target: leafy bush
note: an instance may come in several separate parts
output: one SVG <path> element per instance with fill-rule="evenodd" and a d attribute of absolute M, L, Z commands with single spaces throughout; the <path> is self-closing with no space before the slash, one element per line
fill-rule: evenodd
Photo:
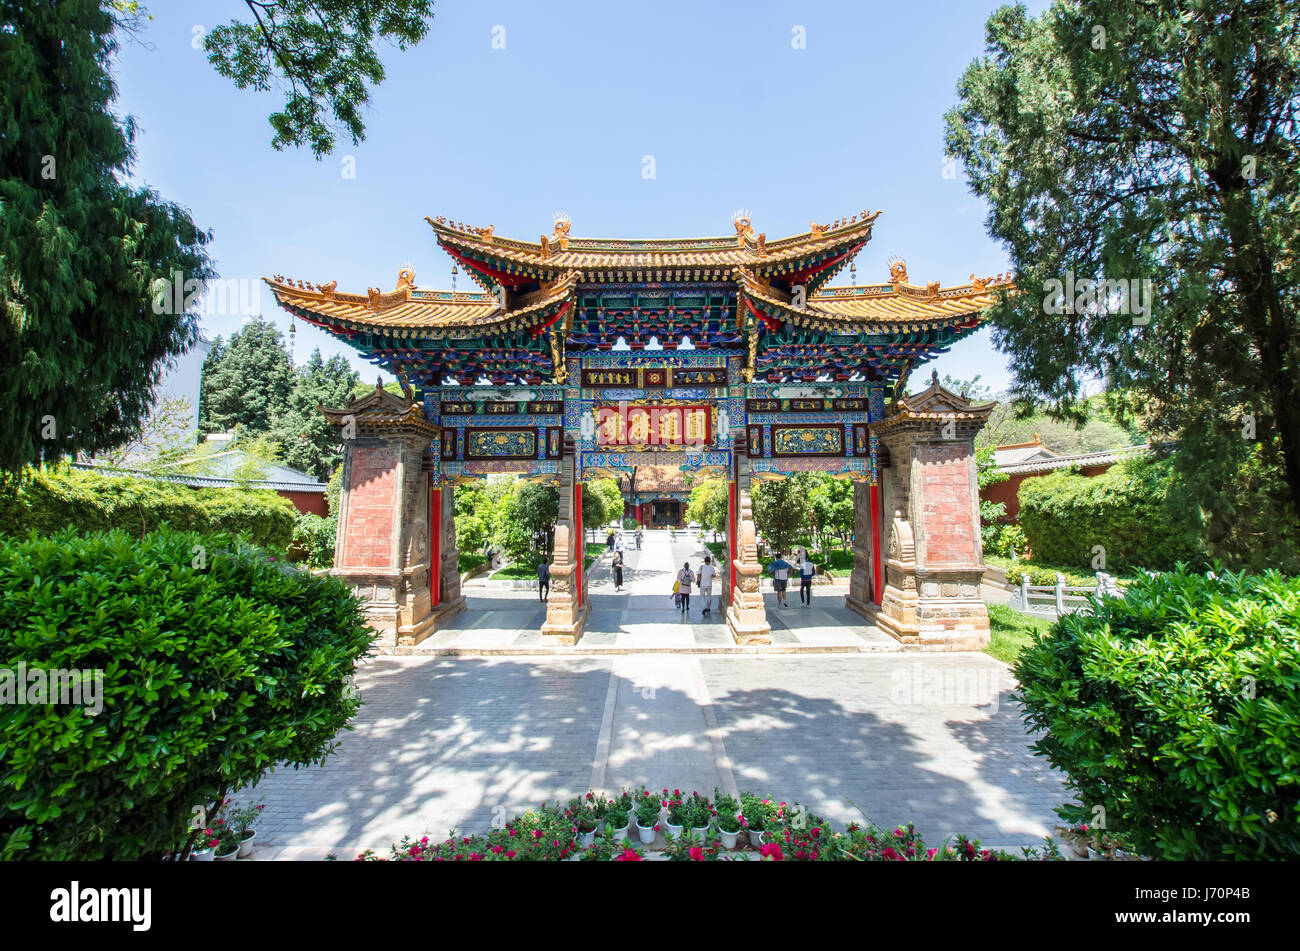
<path fill-rule="evenodd" d="M 297 516 L 294 528 L 292 554 L 313 568 L 331 568 L 334 563 L 337 529 L 337 516 L 332 514 L 325 518 L 311 513 L 302 513 Z"/>
<path fill-rule="evenodd" d="M 254 783 L 275 764 L 305 765 L 322 760 L 334 748 L 334 737 L 360 708 L 349 684 L 356 664 L 373 643 L 357 601 L 343 581 L 312 575 L 236 538 L 159 530 L 140 539 L 125 532 L 0 540 L 0 668 L 103 670 L 99 712 L 48 704 L 0 703 L 0 857 L 48 860 L 126 860 L 159 856 L 184 844 L 196 804 L 220 804 L 226 791 Z"/>
<path fill-rule="evenodd" d="M 1066 471 L 1024 480 L 1019 489 L 1020 510 L 1019 519 L 1035 561 L 1083 567 L 1091 564 L 1098 544 L 1105 548 L 1105 568 L 1140 567 L 1159 570 L 1170 568 L 1177 562 L 1195 560 L 1199 550 L 1192 525 L 1171 516 L 1166 502 L 1172 479 L 1169 461 L 1125 460 L 1097 476 L 1087 477 Z"/>
<path fill-rule="evenodd" d="M 1278 574 L 1197 576 L 1180 567 L 1176 572 L 1139 578 L 1122 599 L 1108 598 L 1091 614 L 1068 615 L 1021 652 L 1016 674 L 1028 726 L 1047 731 L 1034 750 L 1067 774 L 1080 804 L 1062 811 L 1063 818 L 1096 824 L 1093 807 L 1103 807 L 1107 830 L 1134 844 L 1143 853 L 1166 859 L 1294 859 L 1300 856 L 1300 749 L 1295 740 L 1300 717 L 1300 580 Z"/>
<path fill-rule="evenodd" d="M 77 470 L 31 470 L 21 482 L 9 482 L 0 493 L 0 534 L 25 535 L 30 529 L 47 536 L 68 528 L 83 532 L 123 529 L 138 537 L 164 525 L 176 529 L 241 535 L 254 544 L 285 550 L 292 541 L 297 512 L 292 503 L 272 491 L 234 488 L 191 488 L 178 484 L 131 477 L 113 477 Z"/>

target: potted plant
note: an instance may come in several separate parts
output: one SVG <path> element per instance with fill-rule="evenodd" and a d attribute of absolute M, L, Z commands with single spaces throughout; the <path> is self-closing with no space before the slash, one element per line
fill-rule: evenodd
<path fill-rule="evenodd" d="M 218 844 L 213 847 L 215 854 L 214 861 L 226 861 L 235 860 L 238 856 L 240 844 L 240 835 L 235 829 L 232 824 L 223 817 L 219 816 L 214 822 L 211 831 Z"/>
<path fill-rule="evenodd" d="M 567 813 L 572 822 L 579 849 L 586 849 L 593 844 L 599 821 L 594 808 L 590 792 L 587 799 L 581 800 L 575 799 L 571 801 L 569 809 Z"/>
<path fill-rule="evenodd" d="M 628 835 L 634 804 L 631 793 L 626 790 L 616 798 L 609 800 L 605 806 L 603 819 L 608 835 L 615 841 L 625 841 Z"/>
<path fill-rule="evenodd" d="M 245 859 L 251 857 L 254 843 L 257 833 L 253 827 L 260 817 L 265 804 L 259 801 L 233 811 L 229 822 L 239 837 L 238 858 Z"/>
<path fill-rule="evenodd" d="M 674 836 L 680 836 L 686 821 L 687 814 L 685 801 L 680 790 L 674 789 L 671 794 L 665 788 L 662 798 L 662 804 L 667 810 L 667 816 L 665 822 L 667 834 Z"/>
<path fill-rule="evenodd" d="M 728 849 L 735 849 L 737 838 L 741 830 L 740 816 L 741 808 L 739 801 L 728 794 L 722 794 L 715 786 L 714 807 L 714 820 L 724 847 Z"/>
<path fill-rule="evenodd" d="M 638 796 L 635 809 L 637 831 L 641 843 L 648 845 L 654 841 L 657 831 L 659 817 L 662 805 L 659 797 L 643 789 Z"/>
<path fill-rule="evenodd" d="M 220 844 L 220 840 L 216 837 L 212 829 L 206 827 L 201 832 L 189 855 L 189 861 L 213 861 L 215 857 L 215 848 Z"/>
<path fill-rule="evenodd" d="M 770 798 L 764 799 L 751 792 L 745 792 L 741 798 L 741 823 L 748 833 L 751 846 L 757 848 L 764 843 L 764 831 L 768 822 L 775 817 L 777 808 Z"/>
<path fill-rule="evenodd" d="M 693 834 L 703 839 L 708 835 L 712 818 L 712 807 L 708 797 L 693 791 L 690 797 L 684 802 L 683 817 L 685 824 L 689 826 Z"/>

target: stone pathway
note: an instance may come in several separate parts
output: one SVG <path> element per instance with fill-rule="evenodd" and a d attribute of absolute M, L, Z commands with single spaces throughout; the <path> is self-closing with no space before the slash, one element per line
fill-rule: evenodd
<path fill-rule="evenodd" d="M 739 655 L 634 653 L 608 656 L 532 657 L 377 656 L 365 664 L 356 678 L 366 705 L 324 766 L 276 772 L 256 788 L 267 802 L 257 858 L 321 858 L 331 850 L 344 860 L 369 847 L 381 852 L 404 834 L 443 836 L 450 830 L 483 831 L 534 804 L 577 795 L 592 787 L 613 791 L 625 786 L 768 791 L 846 824 L 864 813 L 884 826 L 913 820 L 928 842 L 963 831 L 999 848 L 1036 844 L 1056 820 L 1051 809 L 1068 798 L 1059 777 L 1030 751 L 1018 712 L 1007 696 L 1012 683 L 1007 667 L 983 654 L 831 654 Z"/>
<path fill-rule="evenodd" d="M 608 553 L 590 567 L 588 593 L 593 607 L 577 650 L 671 650 L 753 653 L 755 648 L 739 648 L 728 634 L 723 611 L 716 602 L 726 580 L 715 580 L 712 615 L 702 615 L 703 603 L 697 591 L 692 592 L 690 611 L 685 619 L 673 603 L 671 591 L 676 572 L 687 561 L 696 572 L 709 550 L 682 531 L 673 541 L 666 532 L 647 532 L 641 551 L 632 546 L 625 551 L 624 588 L 616 592 Z M 469 608 L 451 621 L 455 625 L 436 632 L 416 647 L 402 649 L 399 653 L 445 653 L 466 654 L 551 651 L 571 655 L 576 648 L 549 647 L 539 631 L 546 611 L 535 590 L 513 590 L 474 579 L 465 586 Z M 789 594 L 790 608 L 780 608 L 769 589 L 766 596 L 773 648 L 833 651 L 899 651 L 898 643 L 843 606 L 847 585 L 814 585 L 811 607 L 800 607 L 797 586 Z"/>

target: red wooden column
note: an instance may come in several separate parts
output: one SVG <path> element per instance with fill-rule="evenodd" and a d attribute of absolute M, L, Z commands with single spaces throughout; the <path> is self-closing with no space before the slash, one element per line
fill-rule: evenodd
<path fill-rule="evenodd" d="M 879 485 L 873 484 L 870 488 L 870 514 L 872 538 L 872 564 L 873 570 L 872 599 L 878 607 L 882 602 L 883 590 L 881 553 L 881 528 L 879 498 Z"/>
<path fill-rule="evenodd" d="M 582 602 L 583 587 L 582 582 L 585 554 L 585 543 L 582 520 L 582 484 L 575 481 L 574 490 L 574 516 L 575 532 L 577 540 L 575 547 L 577 552 L 576 556 L 575 575 L 576 580 L 575 593 L 575 603 L 580 606 Z"/>
<path fill-rule="evenodd" d="M 437 487 L 431 487 L 429 495 L 430 547 L 430 565 L 429 580 L 432 606 L 436 607 L 440 602 L 441 575 L 442 503 L 442 489 Z"/>
<path fill-rule="evenodd" d="M 729 603 L 735 584 L 735 562 L 737 555 L 736 544 L 737 528 L 736 483 L 733 479 L 728 481 L 728 523 L 727 527 L 728 575 L 727 598 Z"/>

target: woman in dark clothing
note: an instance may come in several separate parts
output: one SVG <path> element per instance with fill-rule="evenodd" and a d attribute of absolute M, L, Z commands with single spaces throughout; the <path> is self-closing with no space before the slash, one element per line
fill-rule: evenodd
<path fill-rule="evenodd" d="M 623 585 L 623 551 L 615 551 L 613 563 L 614 578 L 616 591 L 620 590 Z"/>

